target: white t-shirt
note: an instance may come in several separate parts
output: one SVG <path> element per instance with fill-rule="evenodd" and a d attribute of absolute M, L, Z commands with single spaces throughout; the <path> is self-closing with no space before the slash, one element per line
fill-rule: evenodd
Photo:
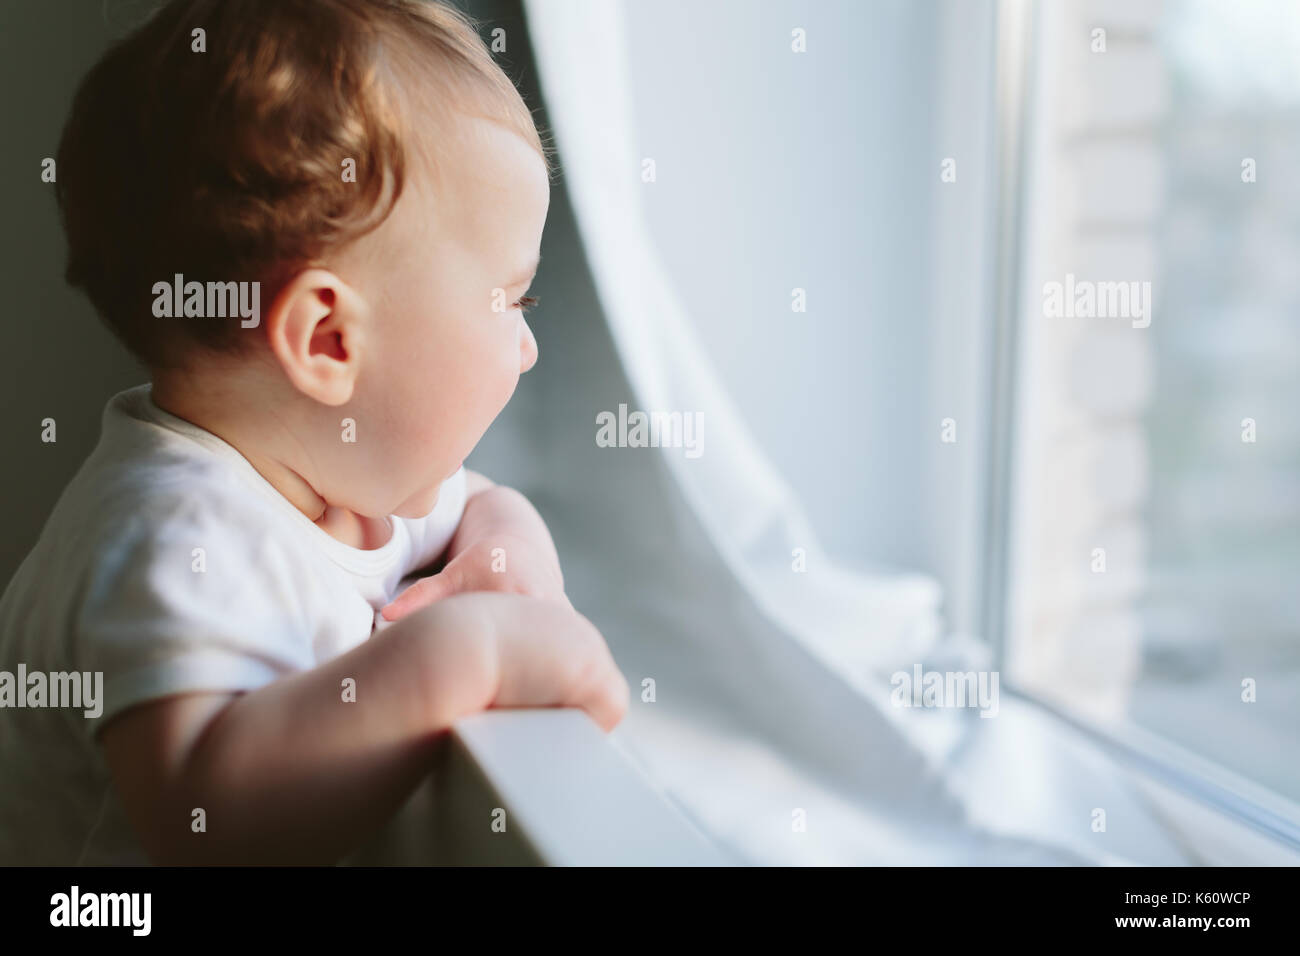
<path fill-rule="evenodd" d="M 239 452 L 220 438 L 155 406 L 147 384 L 116 394 L 104 409 L 100 442 L 60 498 L 39 539 L 0 599 L 0 864 L 123 864 L 148 862 L 125 818 L 95 738 L 114 715 L 142 701 L 187 691 L 247 691 L 324 662 L 366 641 L 382 620 L 377 611 L 396 595 L 410 574 L 439 559 L 459 524 L 465 505 L 465 469 L 443 483 L 434 511 L 421 520 L 390 517 L 391 539 L 377 550 L 357 550 L 330 536 L 277 492 Z M 52 691 L 56 673 L 103 674 L 99 717 L 86 717 L 87 706 L 49 706 L 69 701 L 68 687 L 57 701 Z M 46 684 L 45 707 L 20 707 L 4 697 L 6 671 L 10 696 L 33 702 L 32 681 Z M 21 664 L 29 686 L 16 686 Z M 93 695 L 93 675 L 82 682 Z"/>

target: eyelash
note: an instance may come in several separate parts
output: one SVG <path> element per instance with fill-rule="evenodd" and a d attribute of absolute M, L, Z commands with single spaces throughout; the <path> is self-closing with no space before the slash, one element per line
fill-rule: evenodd
<path fill-rule="evenodd" d="M 524 296 L 515 304 L 520 307 L 521 312 L 526 312 L 537 305 L 539 301 L 538 297 L 528 296 Z"/>

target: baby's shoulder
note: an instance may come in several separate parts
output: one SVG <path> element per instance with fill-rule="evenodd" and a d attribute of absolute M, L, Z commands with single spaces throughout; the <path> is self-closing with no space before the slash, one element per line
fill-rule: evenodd
<path fill-rule="evenodd" d="M 268 531 L 268 522 L 273 516 L 265 501 L 219 461 L 162 454 L 110 458 L 96 466 L 93 457 L 68 486 L 50 519 L 110 541 L 162 539 L 199 534 L 223 537 L 233 534 L 261 536 Z"/>
<path fill-rule="evenodd" d="M 222 462 L 195 456 L 179 456 L 165 448 L 132 454 L 106 453 L 101 445 L 84 464 L 61 495 L 23 569 L 28 578 L 60 577 L 62 588 L 90 595 L 146 578 L 174 578 L 202 572 L 215 561 L 224 576 L 271 578 L 292 563 L 285 551 L 273 509 Z"/>
<path fill-rule="evenodd" d="M 0 646 L 16 641 L 26 649 L 45 640 L 63 648 L 65 658 L 92 636 L 119 643 L 137 632 L 140 641 L 157 630 L 191 634 L 212 631 L 219 622 L 268 633 L 279 628 L 287 634 L 300 632 L 302 560 L 287 551 L 265 506 L 218 467 L 165 460 L 95 462 L 92 457 L 64 490 L 40 535 L 0 598 Z"/>

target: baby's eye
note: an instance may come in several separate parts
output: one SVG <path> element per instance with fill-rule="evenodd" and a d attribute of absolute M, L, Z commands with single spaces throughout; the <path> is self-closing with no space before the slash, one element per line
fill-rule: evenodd
<path fill-rule="evenodd" d="M 537 297 L 527 296 L 522 296 L 513 306 L 526 313 L 530 309 L 538 304 L 539 300 Z"/>

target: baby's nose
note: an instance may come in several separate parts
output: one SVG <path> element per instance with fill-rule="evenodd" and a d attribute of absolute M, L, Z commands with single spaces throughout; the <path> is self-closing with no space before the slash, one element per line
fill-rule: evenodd
<path fill-rule="evenodd" d="M 536 364 L 538 357 L 538 347 L 534 334 L 525 320 L 521 315 L 520 346 L 521 374 L 527 372 Z"/>

